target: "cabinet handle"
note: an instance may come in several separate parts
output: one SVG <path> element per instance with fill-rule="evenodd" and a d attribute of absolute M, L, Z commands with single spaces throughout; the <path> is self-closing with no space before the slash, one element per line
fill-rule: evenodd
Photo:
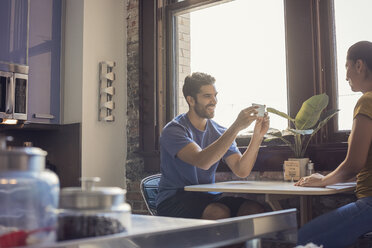
<path fill-rule="evenodd" d="M 56 118 L 52 115 L 48 114 L 42 114 L 34 113 L 33 116 L 33 118 L 46 119 L 53 119 Z"/>
<path fill-rule="evenodd" d="M 8 78 L 7 79 L 7 85 L 6 106 L 6 113 L 9 114 L 13 114 L 14 108 L 14 97 L 15 99 L 14 92 L 14 79 L 13 75 Z"/>

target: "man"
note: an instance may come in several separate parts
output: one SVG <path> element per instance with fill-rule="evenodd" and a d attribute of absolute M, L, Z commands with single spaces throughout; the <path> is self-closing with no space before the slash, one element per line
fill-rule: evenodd
<path fill-rule="evenodd" d="M 199 184 L 215 183 L 215 171 L 221 158 L 225 161 L 234 174 L 240 177 L 247 177 L 253 168 L 262 139 L 269 127 L 269 118 L 266 113 L 264 117 L 257 117 L 256 107 L 249 107 L 242 110 L 233 124 L 227 129 L 219 125 L 212 120 L 217 102 L 217 92 L 214 84 L 216 80 L 211 76 L 204 73 L 197 72 L 185 78 L 183 93 L 189 106 L 189 111 L 176 117 L 164 127 L 160 139 L 161 163 L 161 177 L 159 187 L 159 193 L 157 197 L 157 211 L 159 215 L 166 216 L 189 218 L 218 219 L 263 212 L 263 207 L 259 204 L 241 197 L 222 197 L 220 193 L 188 192 L 184 191 L 184 186 Z M 236 146 L 235 139 L 240 131 L 248 127 L 254 120 L 256 122 L 252 138 L 243 156 Z"/>

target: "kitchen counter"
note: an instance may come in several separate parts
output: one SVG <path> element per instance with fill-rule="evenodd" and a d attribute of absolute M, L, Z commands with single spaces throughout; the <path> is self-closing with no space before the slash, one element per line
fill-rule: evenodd
<path fill-rule="evenodd" d="M 131 215 L 132 226 L 131 229 L 124 233 L 93 238 L 66 241 L 37 247 L 74 248 L 109 248 L 126 247 L 130 248 L 139 247 L 149 247 L 153 248 L 162 247 L 218 247 L 243 242 L 250 242 L 254 245 L 249 247 L 259 247 L 258 241 L 263 238 L 268 238 L 272 240 L 279 240 L 295 244 L 297 233 L 296 209 L 290 209 L 288 210 L 276 211 L 260 214 L 231 218 L 215 221 L 164 217 L 141 215 Z"/>

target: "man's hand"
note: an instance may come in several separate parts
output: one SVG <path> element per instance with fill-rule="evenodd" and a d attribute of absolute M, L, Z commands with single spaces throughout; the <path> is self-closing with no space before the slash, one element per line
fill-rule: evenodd
<path fill-rule="evenodd" d="M 232 127 L 236 128 L 238 132 L 248 127 L 253 121 L 257 119 L 257 114 L 259 112 L 255 109 L 259 107 L 257 106 L 252 106 L 242 110 L 239 114 L 237 118 L 232 125 Z"/>
<path fill-rule="evenodd" d="M 316 173 L 309 176 L 301 178 L 300 179 L 299 181 L 295 183 L 295 186 L 312 187 L 321 187 L 325 186 L 322 179 L 324 178 L 324 176 L 318 173 Z"/>
<path fill-rule="evenodd" d="M 267 113 L 265 113 L 264 117 L 259 117 L 256 119 L 256 123 L 254 128 L 253 135 L 256 136 L 256 135 L 260 138 L 262 138 L 267 132 L 269 128 L 270 124 L 270 119 Z"/>

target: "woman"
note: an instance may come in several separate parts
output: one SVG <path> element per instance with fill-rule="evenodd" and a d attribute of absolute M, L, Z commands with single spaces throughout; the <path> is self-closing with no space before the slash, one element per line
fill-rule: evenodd
<path fill-rule="evenodd" d="M 372 231 L 372 148 L 371 144 L 372 138 L 372 43 L 368 41 L 360 41 L 350 47 L 347 54 L 346 69 L 346 78 L 353 92 L 363 92 L 354 109 L 353 120 L 353 124 L 348 143 L 348 151 L 345 159 L 336 169 L 326 176 L 315 174 L 300 179 L 295 185 L 312 187 L 317 186 L 323 187 L 329 185 L 349 180 L 357 176 L 357 184 L 356 191 L 357 201 L 346 205 L 316 218 L 301 228 L 298 234 L 298 244 L 305 244 L 312 242 L 318 245 L 322 245 L 326 248 L 331 247 L 345 247 L 354 243 L 362 234 Z"/>

